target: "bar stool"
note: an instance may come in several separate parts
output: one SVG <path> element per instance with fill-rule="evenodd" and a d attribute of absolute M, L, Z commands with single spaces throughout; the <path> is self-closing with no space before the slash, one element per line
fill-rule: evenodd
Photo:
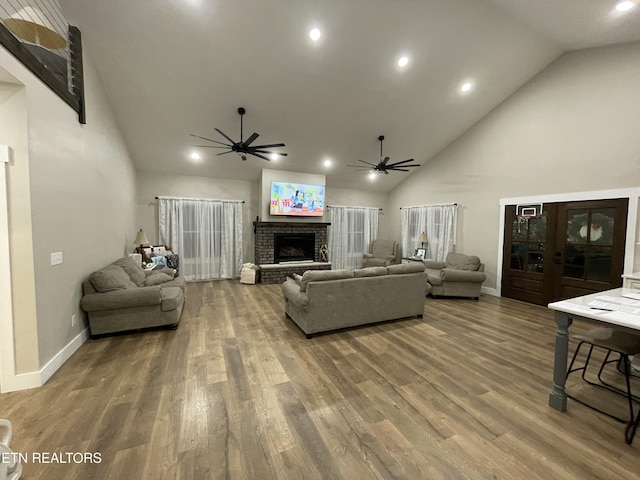
<path fill-rule="evenodd" d="M 582 372 L 581 377 L 588 384 L 611 391 L 627 398 L 629 409 L 629 417 L 625 419 L 608 412 L 566 393 L 569 398 L 613 419 L 621 423 L 626 423 L 625 440 L 629 445 L 633 440 L 637 426 L 640 421 L 640 408 L 637 419 L 634 413 L 634 402 L 640 402 L 640 398 L 632 394 L 630 381 L 631 363 L 630 356 L 638 356 L 638 364 L 640 368 L 640 335 L 633 334 L 605 327 L 598 327 L 590 330 L 585 334 L 571 336 L 579 341 L 569 366 L 566 377 L 568 379 L 569 375 L 578 371 Z M 611 363 L 620 363 L 620 369 L 625 377 L 626 391 L 608 383 L 602 379 L 602 373 L 606 365 Z M 586 377 L 586 372 L 595 346 L 604 350 L 606 354 L 597 374 L 598 382 L 594 382 Z M 574 368 L 574 364 L 583 344 L 589 345 L 587 357 L 583 366 Z M 617 353 L 619 357 L 611 359 L 612 353 Z"/>

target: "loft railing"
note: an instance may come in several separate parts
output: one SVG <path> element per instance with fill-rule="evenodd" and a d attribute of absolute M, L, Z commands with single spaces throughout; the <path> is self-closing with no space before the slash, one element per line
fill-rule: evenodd
<path fill-rule="evenodd" d="M 0 0 L 0 43 L 78 113 L 79 123 L 86 123 L 85 116 L 81 35 L 78 28 L 70 25 L 56 0 Z"/>

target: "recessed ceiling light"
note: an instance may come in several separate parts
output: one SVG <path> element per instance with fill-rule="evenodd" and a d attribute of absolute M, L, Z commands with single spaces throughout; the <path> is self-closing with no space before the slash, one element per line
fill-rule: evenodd
<path fill-rule="evenodd" d="M 467 93 L 471 91 L 472 90 L 474 85 L 473 82 L 469 81 L 465 81 L 460 87 L 460 91 L 463 93 Z"/>
<path fill-rule="evenodd" d="M 318 28 L 313 28 L 309 33 L 309 37 L 314 41 L 318 41 L 321 36 L 322 35 L 320 30 Z"/>
<path fill-rule="evenodd" d="M 403 67 L 404 67 L 409 64 L 409 59 L 407 56 L 403 56 L 398 59 L 398 66 Z"/>
<path fill-rule="evenodd" d="M 192 151 L 189 156 L 192 160 L 196 160 L 196 161 L 201 159 L 202 158 L 200 154 L 196 151 Z"/>
<path fill-rule="evenodd" d="M 273 161 L 275 161 L 279 159 L 279 154 L 274 152 L 270 154 L 270 159 Z"/>
<path fill-rule="evenodd" d="M 325 159 L 323 163 L 324 166 L 326 167 L 330 167 L 332 165 L 332 161 L 329 159 Z"/>
<path fill-rule="evenodd" d="M 619 11 L 622 12 L 626 12 L 634 8 L 637 2 L 629 0 L 625 0 L 627 1 L 622 1 L 617 4 L 615 8 Z"/>
<path fill-rule="evenodd" d="M 371 171 L 368 175 L 369 180 L 374 181 L 377 177 L 376 173 L 375 171 Z"/>

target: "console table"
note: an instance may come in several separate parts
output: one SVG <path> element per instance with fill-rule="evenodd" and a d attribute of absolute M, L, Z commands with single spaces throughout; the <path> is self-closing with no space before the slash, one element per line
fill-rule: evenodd
<path fill-rule="evenodd" d="M 553 387 L 549 397 L 549 406 L 560 411 L 566 411 L 567 405 L 567 396 L 565 390 L 565 384 L 567 367 L 569 336 L 569 328 L 573 320 L 578 320 L 609 327 L 638 334 L 640 330 L 640 315 L 631 314 L 618 311 L 595 310 L 589 307 L 589 303 L 601 296 L 622 297 L 623 287 L 611 290 L 600 292 L 566 300 L 551 303 L 547 306 L 555 312 L 555 321 L 557 325 L 556 334 L 553 379 Z"/>

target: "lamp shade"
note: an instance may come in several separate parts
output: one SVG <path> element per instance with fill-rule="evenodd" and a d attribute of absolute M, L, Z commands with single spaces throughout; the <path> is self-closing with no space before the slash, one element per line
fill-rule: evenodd
<path fill-rule="evenodd" d="M 137 233 L 136 237 L 133 243 L 137 245 L 149 245 L 150 243 L 142 229 L 140 229 Z"/>
<path fill-rule="evenodd" d="M 428 243 L 428 238 L 425 232 L 422 232 L 420 236 L 420 242 L 423 243 Z"/>

